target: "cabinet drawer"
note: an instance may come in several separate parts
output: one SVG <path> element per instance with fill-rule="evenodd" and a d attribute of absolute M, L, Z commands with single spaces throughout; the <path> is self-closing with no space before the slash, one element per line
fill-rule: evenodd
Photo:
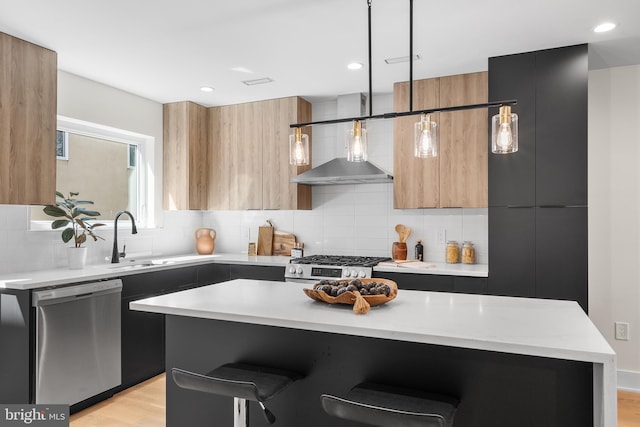
<path fill-rule="evenodd" d="M 141 298 L 148 297 L 177 289 L 180 286 L 184 286 L 190 284 L 197 284 L 197 273 L 195 267 L 187 267 L 185 268 L 169 269 L 161 271 L 148 272 L 139 274 L 122 277 L 123 285 L 122 294 L 123 298 L 137 296 Z"/>

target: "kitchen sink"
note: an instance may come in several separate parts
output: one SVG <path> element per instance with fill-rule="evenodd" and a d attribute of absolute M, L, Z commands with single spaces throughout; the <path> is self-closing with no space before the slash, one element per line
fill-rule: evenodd
<path fill-rule="evenodd" d="M 169 257 L 160 259 L 154 259 L 138 260 L 132 259 L 128 260 L 124 260 L 119 263 L 112 264 L 107 268 L 112 269 L 117 269 L 124 270 L 137 269 L 147 267 L 173 264 L 177 263 L 193 261 L 218 257 L 221 255 L 188 255 L 186 256 Z"/>
<path fill-rule="evenodd" d="M 112 264 L 107 268 L 112 269 L 134 269 L 152 266 L 158 264 L 154 264 L 151 260 L 145 261 L 139 261 L 131 260 L 131 261 Z"/>

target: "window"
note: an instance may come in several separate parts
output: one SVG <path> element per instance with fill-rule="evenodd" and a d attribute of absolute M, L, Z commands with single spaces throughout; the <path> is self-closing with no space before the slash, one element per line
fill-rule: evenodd
<path fill-rule="evenodd" d="M 58 127 L 56 143 L 57 157 L 56 189 L 66 196 L 71 192 L 79 192 L 78 199 L 91 200 L 95 203 L 91 208 L 102 213 L 98 218 L 102 223 L 112 221 L 120 210 L 131 211 L 139 226 L 151 225 L 147 215 L 147 196 L 150 192 L 146 191 L 146 170 L 137 165 L 145 165 L 145 146 L 153 143 L 153 138 L 138 134 L 66 118 L 58 117 Z M 31 212 L 32 229 L 47 228 L 52 218 L 43 213 L 42 207 L 32 207 Z M 121 217 L 125 220 L 129 217 Z"/>
<path fill-rule="evenodd" d="M 64 131 L 58 130 L 56 137 L 56 156 L 58 160 L 68 160 L 68 133 Z"/>

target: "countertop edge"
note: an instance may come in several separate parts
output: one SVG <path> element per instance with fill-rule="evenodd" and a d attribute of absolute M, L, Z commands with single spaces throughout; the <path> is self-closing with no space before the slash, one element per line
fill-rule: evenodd
<path fill-rule="evenodd" d="M 54 286 L 62 286 L 74 283 L 79 283 L 165 270 L 207 264 L 219 264 L 282 267 L 286 267 L 289 263 L 290 257 L 282 256 L 249 256 L 241 254 L 225 254 L 205 255 L 200 256 L 192 254 L 183 254 L 161 257 L 167 260 L 196 257 L 186 261 L 180 261 L 134 268 L 128 268 L 127 265 L 146 260 L 160 258 L 156 257 L 127 260 L 118 264 L 103 264 L 89 265 L 81 270 L 73 270 L 66 268 L 61 268 L 50 270 L 40 270 L 29 272 L 22 272 L 0 275 L 0 289 L 23 290 L 32 290 Z M 374 272 L 389 272 L 407 274 L 434 275 L 445 275 L 465 277 L 488 277 L 488 266 L 480 264 L 476 265 L 452 265 L 441 263 L 433 263 L 436 267 L 422 270 L 399 267 L 373 267 Z"/>

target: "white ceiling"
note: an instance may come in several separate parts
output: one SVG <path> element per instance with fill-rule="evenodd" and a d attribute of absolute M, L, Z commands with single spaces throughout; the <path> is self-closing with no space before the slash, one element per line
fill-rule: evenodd
<path fill-rule="evenodd" d="M 0 0 L 0 31 L 16 36 L 57 51 L 60 69 L 164 103 L 188 99 L 209 106 L 297 95 L 313 100 L 349 93 L 368 92 L 367 38 L 367 0 Z M 546 0 L 528 1 L 478 0 L 414 1 L 414 53 L 423 57 L 414 63 L 414 79 L 486 70 L 488 57 L 590 42 L 590 68 L 640 63 L 640 0 Z M 372 0 L 373 34 L 373 93 L 391 93 L 393 82 L 409 80 L 409 64 L 386 65 L 383 59 L 409 55 L 409 0 Z M 596 34 L 591 30 L 605 19 L 616 22 L 619 26 L 610 33 Z M 250 87 L 240 81 L 265 77 L 273 79 L 272 83 Z M 352 61 L 362 62 L 366 67 L 359 71 L 348 71 L 345 66 Z M 212 86 L 216 91 L 209 93 L 200 92 L 200 86 Z M 252 70 L 250 74 L 232 70 L 235 66 Z"/>

